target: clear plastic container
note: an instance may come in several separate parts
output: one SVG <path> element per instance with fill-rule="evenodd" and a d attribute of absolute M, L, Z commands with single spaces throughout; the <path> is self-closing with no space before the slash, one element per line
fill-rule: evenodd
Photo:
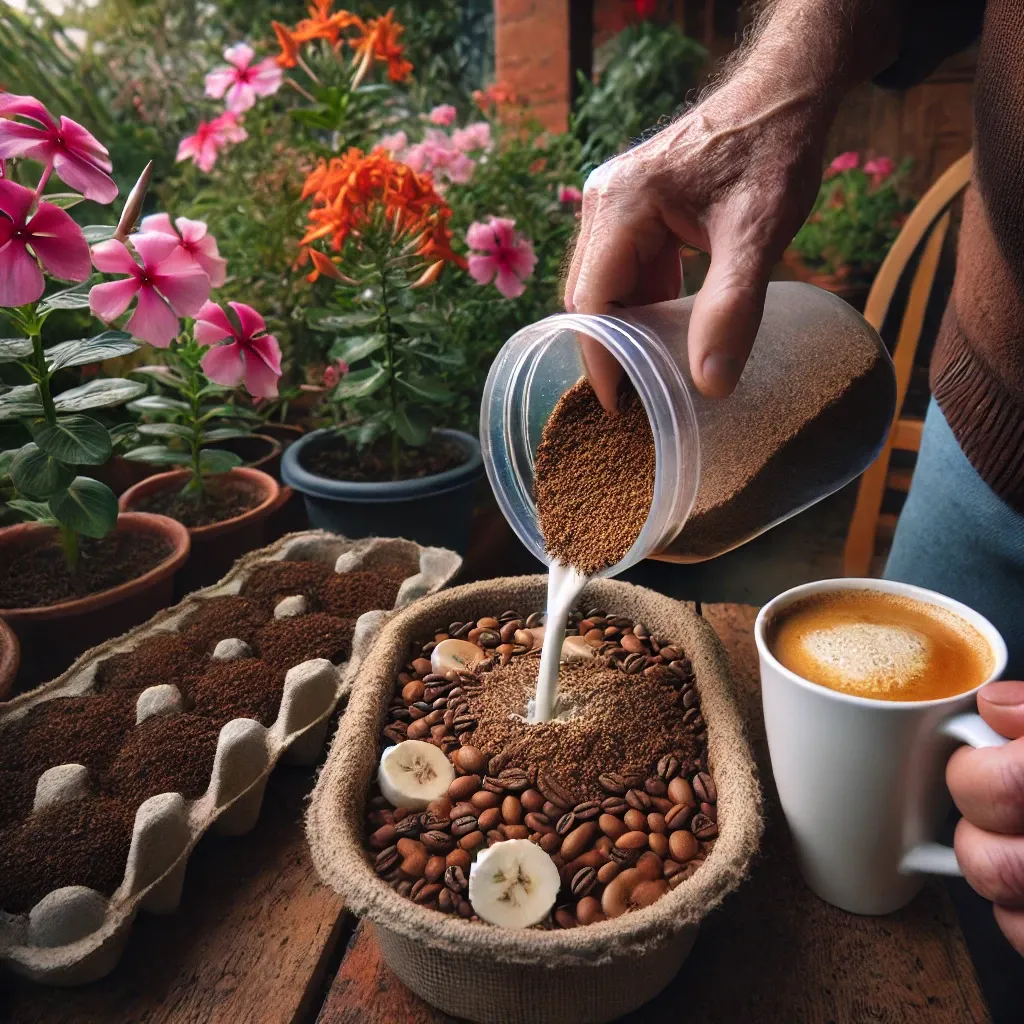
<path fill-rule="evenodd" d="M 829 495 L 860 474 L 878 454 L 894 416 L 896 388 L 892 363 L 878 334 L 851 306 L 832 294 L 804 283 L 776 282 L 769 285 L 762 323 L 750 358 L 735 392 L 726 399 L 707 399 L 696 390 L 688 371 L 686 340 L 693 297 L 625 311 L 619 316 L 554 315 L 520 330 L 499 351 L 486 380 L 481 411 L 481 447 L 486 472 L 501 509 L 521 541 L 543 562 L 550 562 L 538 524 L 533 492 L 534 456 L 546 423 L 561 395 L 585 374 L 577 338 L 585 334 L 604 345 L 621 363 L 646 408 L 654 435 L 656 462 L 653 504 L 643 529 L 623 560 L 596 575 L 613 576 L 646 557 L 685 562 L 701 561 L 730 550 Z"/>

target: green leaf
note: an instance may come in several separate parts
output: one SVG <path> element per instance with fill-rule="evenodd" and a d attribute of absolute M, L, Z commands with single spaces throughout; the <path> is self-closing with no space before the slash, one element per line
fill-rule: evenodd
<path fill-rule="evenodd" d="M 251 435 L 251 431 L 242 428 L 226 427 L 216 428 L 204 432 L 203 437 L 204 442 L 211 442 L 243 437 L 247 437 Z"/>
<path fill-rule="evenodd" d="M 34 442 L 30 442 L 20 449 L 11 464 L 10 473 L 13 484 L 20 493 L 30 498 L 44 500 L 49 498 L 64 490 L 75 478 L 74 469 L 63 462 L 45 453 Z"/>
<path fill-rule="evenodd" d="M 8 338 L 0 340 L 0 363 L 15 361 L 32 356 L 33 346 L 31 339 L 27 338 Z"/>
<path fill-rule="evenodd" d="M 385 433 L 388 428 L 388 422 L 384 416 L 371 416 L 357 426 L 355 435 L 357 447 L 366 447 Z"/>
<path fill-rule="evenodd" d="M 202 473 L 213 474 L 218 474 L 226 472 L 235 467 L 242 465 L 243 459 L 235 453 L 214 449 L 203 449 L 200 453 L 200 465 Z"/>
<path fill-rule="evenodd" d="M 188 452 L 174 450 L 161 445 L 149 445 L 139 447 L 126 452 L 124 456 L 125 460 L 141 462 L 152 465 L 188 465 L 192 459 Z"/>
<path fill-rule="evenodd" d="M 228 404 L 221 404 L 203 409 L 200 422 L 208 422 L 213 419 L 232 419 L 247 420 L 255 422 L 263 422 L 263 418 L 252 410 L 244 406 Z"/>
<path fill-rule="evenodd" d="M 54 398 L 54 404 L 58 412 L 76 412 L 88 409 L 113 407 L 136 398 L 144 393 L 146 389 L 145 384 L 121 378 L 100 378 L 64 392 Z"/>
<path fill-rule="evenodd" d="M 64 525 L 86 536 L 101 539 L 115 529 L 118 513 L 118 501 L 110 488 L 96 480 L 81 475 L 75 478 L 66 490 L 50 499 L 49 506 L 55 517 Z"/>
<path fill-rule="evenodd" d="M 417 358 L 424 359 L 439 365 L 452 368 L 460 368 L 464 366 L 466 361 L 464 352 L 460 349 L 454 349 L 450 351 L 439 351 L 422 348 L 414 348 L 413 350 Z"/>
<path fill-rule="evenodd" d="M 24 513 L 30 521 L 37 521 L 49 525 L 55 525 L 56 521 L 47 503 L 34 501 L 27 499 L 14 498 L 6 502 L 7 506 Z"/>
<path fill-rule="evenodd" d="M 187 402 L 161 395 L 149 395 L 130 402 L 127 407 L 130 411 L 140 413 L 189 411 L 190 407 Z"/>
<path fill-rule="evenodd" d="M 64 290 L 55 293 L 43 299 L 37 307 L 37 315 L 44 315 L 56 310 L 84 309 L 89 307 L 89 300 L 88 295 L 90 288 L 90 283 L 86 281 Z"/>
<path fill-rule="evenodd" d="M 110 435 L 105 427 L 95 419 L 84 415 L 59 417 L 55 425 L 44 421 L 32 426 L 33 439 L 43 452 L 65 463 L 76 465 L 103 465 L 109 458 L 112 451 Z"/>
<path fill-rule="evenodd" d="M 13 387 L 0 394 L 0 422 L 7 420 L 33 416 L 41 416 L 43 412 L 38 387 L 35 383 Z"/>
<path fill-rule="evenodd" d="M 394 426 L 401 439 L 411 446 L 418 447 L 426 443 L 430 436 L 431 425 L 428 416 L 423 410 L 415 408 L 409 408 L 402 406 L 397 409 L 394 418 Z"/>
<path fill-rule="evenodd" d="M 142 346 L 125 332 L 114 330 L 107 330 L 93 338 L 73 340 L 61 343 L 48 349 L 44 353 L 47 359 L 48 368 L 51 372 L 66 367 L 90 364 L 129 354 L 138 350 Z"/>
<path fill-rule="evenodd" d="M 44 194 L 40 197 L 41 201 L 49 203 L 56 206 L 61 209 L 68 210 L 84 200 L 84 196 L 77 193 L 68 192 L 66 193 L 58 193 Z"/>
<path fill-rule="evenodd" d="M 189 427 L 182 424 L 166 422 L 168 423 L 153 423 L 139 424 L 136 429 L 139 435 L 157 437 L 176 437 L 191 441 L 195 432 Z"/>
<path fill-rule="evenodd" d="M 116 229 L 114 226 L 102 225 L 87 225 L 82 230 L 87 242 L 91 245 L 107 240 L 113 237 Z"/>
<path fill-rule="evenodd" d="M 446 318 L 438 313 L 426 310 L 415 310 L 407 313 L 398 313 L 391 316 L 392 322 L 408 327 L 420 328 L 420 327 L 443 328 L 449 326 Z"/>
<path fill-rule="evenodd" d="M 403 377 L 398 377 L 399 384 L 407 390 L 419 396 L 435 402 L 448 402 L 454 397 L 454 393 L 447 387 L 439 381 L 410 375 Z"/>
<path fill-rule="evenodd" d="M 127 442 L 138 434 L 137 425 L 133 422 L 125 422 L 117 424 L 109 429 L 109 435 L 112 446 L 115 448 Z"/>
<path fill-rule="evenodd" d="M 379 334 L 360 336 L 343 339 L 334 343 L 329 350 L 329 356 L 332 361 L 340 360 L 351 365 L 384 347 L 386 343 L 386 336 Z"/>
<path fill-rule="evenodd" d="M 388 379 L 388 372 L 384 367 L 380 366 L 349 373 L 343 377 L 333 392 L 333 397 L 338 400 L 347 400 L 366 397 L 372 394 L 385 385 Z"/>
<path fill-rule="evenodd" d="M 9 474 L 11 464 L 18 451 L 17 449 L 0 450 L 0 479 Z"/>
<path fill-rule="evenodd" d="M 233 389 L 223 385 L 213 383 L 209 383 L 202 388 L 198 393 L 198 398 L 204 398 L 209 396 L 223 394 L 232 391 Z"/>
<path fill-rule="evenodd" d="M 356 329 L 376 325 L 379 318 L 376 313 L 358 312 L 339 314 L 328 313 L 314 320 L 310 316 L 309 325 L 315 331 L 335 332 Z"/>
<path fill-rule="evenodd" d="M 157 364 L 134 367 L 130 369 L 129 373 L 142 375 L 150 377 L 159 383 L 165 383 L 173 385 L 185 384 L 183 379 L 171 366 Z"/>

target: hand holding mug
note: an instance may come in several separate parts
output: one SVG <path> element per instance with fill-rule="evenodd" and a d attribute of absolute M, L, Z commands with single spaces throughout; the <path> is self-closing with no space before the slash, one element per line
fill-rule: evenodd
<path fill-rule="evenodd" d="M 978 693 L 977 703 L 980 715 L 996 732 L 1012 741 L 1003 746 L 978 749 L 964 747 L 957 750 L 949 760 L 946 771 L 948 787 L 963 818 L 957 826 L 954 846 L 959 864 L 967 880 L 980 895 L 993 902 L 996 920 L 1007 940 L 1024 956 L 1024 682 L 1007 682 L 990 683 Z"/>

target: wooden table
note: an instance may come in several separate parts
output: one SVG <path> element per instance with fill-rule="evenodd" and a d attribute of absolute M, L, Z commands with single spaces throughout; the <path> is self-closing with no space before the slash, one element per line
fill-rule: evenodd
<path fill-rule="evenodd" d="M 407 990 L 382 962 L 371 928 L 347 917 L 337 896 L 318 883 L 300 828 L 305 799 L 314 783 L 310 773 L 281 767 L 271 776 L 261 820 L 252 834 L 238 839 L 204 838 L 190 861 L 181 911 L 169 917 L 139 916 L 122 964 L 111 976 L 93 985 L 73 990 L 44 989 L 7 974 L 0 977 L 0 1020 L 7 1024 L 322 1024 L 449 1024 L 453 1019 L 432 1009 Z M 943 888 L 933 883 L 905 910 L 885 918 L 856 918 L 819 902 L 799 881 L 771 782 L 758 699 L 756 661 L 751 634 L 755 608 L 733 605 L 705 605 L 701 612 L 717 629 L 732 656 L 766 790 L 768 819 L 762 853 L 745 885 L 706 920 L 691 957 L 667 989 L 651 1003 L 623 1020 L 631 1024 L 667 1022 L 801 1024 L 889 1021 L 910 1024 L 976 1024 L 990 1020 L 951 905 Z"/>

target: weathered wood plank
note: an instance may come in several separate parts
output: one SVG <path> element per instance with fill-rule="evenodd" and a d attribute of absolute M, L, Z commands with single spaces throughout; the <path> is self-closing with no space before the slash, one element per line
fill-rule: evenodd
<path fill-rule="evenodd" d="M 281 766 L 270 777 L 260 820 L 252 834 L 233 839 L 207 835 L 195 850 L 189 864 L 182 905 L 176 914 L 164 917 L 139 914 L 122 963 L 107 979 L 77 990 L 46 989 L 6 974 L 0 981 L 0 1019 L 6 1024 L 290 1024 L 312 1018 L 320 998 L 324 975 L 339 940 L 344 916 L 338 896 L 320 884 L 310 861 L 302 826 L 303 804 L 314 783 L 311 771 Z"/>
<path fill-rule="evenodd" d="M 978 1024 L 990 1020 L 949 901 L 942 887 L 931 884 L 909 908 L 883 919 L 852 916 L 825 905 L 804 887 L 793 864 L 789 839 L 772 787 L 760 714 L 756 657 L 750 632 L 757 609 L 732 605 L 705 605 L 702 610 L 730 651 L 766 789 L 768 823 L 763 851 L 748 882 L 705 922 L 693 954 L 667 990 L 620 1024 L 673 1024 L 683 1016 L 703 1024 L 785 1021 L 790 1024 L 876 1020 L 903 1024 Z M 454 1019 L 429 1007 L 402 985 L 382 960 L 371 927 L 360 925 L 317 1021 L 321 1024 L 451 1024 Z"/>

